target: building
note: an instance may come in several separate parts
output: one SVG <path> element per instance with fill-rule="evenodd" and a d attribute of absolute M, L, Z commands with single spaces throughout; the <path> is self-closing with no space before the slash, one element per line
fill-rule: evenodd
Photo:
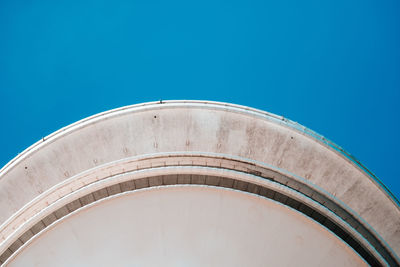
<path fill-rule="evenodd" d="M 5 266 L 265 266 L 388 266 L 399 266 L 400 240 L 400 217 L 399 202 L 382 183 L 362 165 L 339 147 L 316 133 L 285 118 L 243 106 L 205 101 L 162 101 L 130 106 L 98 114 L 63 128 L 31 146 L 0 170 L 0 261 Z"/>

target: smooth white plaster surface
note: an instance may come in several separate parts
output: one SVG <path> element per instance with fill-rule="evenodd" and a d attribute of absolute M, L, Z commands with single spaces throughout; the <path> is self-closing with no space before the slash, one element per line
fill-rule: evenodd
<path fill-rule="evenodd" d="M 298 212 L 270 200 L 245 193 L 226 189 L 203 186 L 170 186 L 136 191 L 103 200 L 94 205 L 84 208 L 62 220 L 34 238 L 11 262 L 8 266 L 12 267 L 21 266 L 365 266 L 363 260 L 349 247 L 326 229 Z"/>

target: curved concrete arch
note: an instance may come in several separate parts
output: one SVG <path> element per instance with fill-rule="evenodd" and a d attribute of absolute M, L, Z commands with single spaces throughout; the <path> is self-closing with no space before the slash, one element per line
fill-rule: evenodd
<path fill-rule="evenodd" d="M 43 211 L 55 212 L 48 208 L 57 203 L 70 204 L 78 199 L 68 198 L 89 184 L 101 186 L 101 180 L 138 170 L 167 171 L 169 165 L 176 174 L 185 169 L 192 171 L 197 167 L 234 171 L 237 178 L 242 173 L 277 183 L 304 196 L 325 209 L 322 213 L 325 219 L 331 213 L 341 220 L 347 233 L 358 246 L 362 246 L 374 260 L 383 265 L 399 265 L 398 255 L 400 248 L 400 211 L 395 198 L 357 162 L 343 153 L 340 148 L 312 132 L 280 117 L 248 108 L 228 104 L 194 101 L 169 101 L 161 103 L 151 103 L 127 107 L 99 114 L 62 129 L 29 148 L 0 171 L 0 228 L 1 238 L 0 249 L 2 262 L 21 246 L 21 235 L 48 215 Z"/>

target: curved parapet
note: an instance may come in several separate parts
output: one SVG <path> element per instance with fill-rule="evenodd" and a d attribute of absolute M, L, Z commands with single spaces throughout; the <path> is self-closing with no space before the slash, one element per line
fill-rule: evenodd
<path fill-rule="evenodd" d="M 355 254 L 361 261 L 351 261 L 353 266 L 365 262 L 371 265 L 398 265 L 400 249 L 400 212 L 398 201 L 366 168 L 336 145 L 306 128 L 278 116 L 246 107 L 222 103 L 195 101 L 165 101 L 129 106 L 95 115 L 64 128 L 38 142 L 15 158 L 0 171 L 0 262 L 12 266 L 25 261 L 39 249 L 41 240 L 48 240 L 50 233 L 63 229 L 75 217 L 85 213 L 89 206 L 102 207 L 104 200 L 112 196 L 125 199 L 124 195 L 148 188 L 147 192 L 154 192 L 155 188 L 176 186 L 189 192 L 195 188 L 219 188 L 224 196 L 227 188 L 260 196 L 269 203 L 279 203 L 286 207 L 286 211 L 303 217 L 319 233 L 329 231 L 329 240 L 320 243 L 344 248 L 343 259 L 353 259 Z M 249 228 L 266 226 L 272 223 L 261 220 L 257 222 L 249 221 Z M 303 229 L 301 238 L 305 239 L 313 237 Z M 288 236 L 286 242 L 292 244 L 294 236 Z M 263 203 L 260 210 L 272 205 Z M 322 263 L 309 261 L 312 266 Z M 226 210 L 231 210 L 231 206 L 227 204 Z"/>

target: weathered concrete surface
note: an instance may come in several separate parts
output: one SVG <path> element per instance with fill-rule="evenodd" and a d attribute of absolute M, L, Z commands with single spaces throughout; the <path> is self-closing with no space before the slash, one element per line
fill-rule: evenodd
<path fill-rule="evenodd" d="M 383 189 L 368 175 L 341 154 L 307 134 L 293 128 L 275 116 L 245 108 L 232 105 L 206 102 L 176 102 L 172 101 L 162 104 L 154 103 L 123 108 L 97 115 L 65 128 L 41 141 L 22 154 L 0 171 L 0 223 L 4 223 L 19 210 L 47 190 L 73 176 L 101 165 L 134 156 L 158 153 L 182 152 L 189 151 L 221 154 L 253 160 L 274 166 L 308 180 L 312 184 L 324 189 L 329 194 L 335 196 L 338 202 L 343 202 L 378 233 L 398 255 L 400 251 L 400 212 L 398 207 Z"/>
<path fill-rule="evenodd" d="M 58 223 L 39 235 L 26 246 L 8 266 L 123 266 L 311 266 L 366 266 L 365 262 L 349 247 L 331 233 L 302 214 L 269 200 L 244 193 L 231 190 L 202 186 L 174 186 L 148 189 L 118 196 L 101 202 L 81 210 Z"/>

